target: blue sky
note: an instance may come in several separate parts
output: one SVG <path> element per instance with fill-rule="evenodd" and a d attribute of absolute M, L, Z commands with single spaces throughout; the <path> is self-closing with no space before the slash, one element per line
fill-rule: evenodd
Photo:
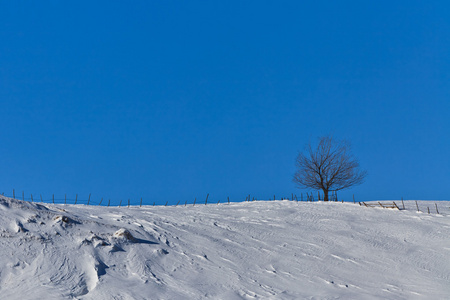
<path fill-rule="evenodd" d="M 449 199 L 450 166 L 450 4 L 446 1 L 339 1 L 221 1 L 132 1 L 59 2 L 3 1 L 0 5 L 0 182 L 0 192 L 50 195 L 86 198 L 90 192 L 93 198 L 136 199 L 142 197 L 146 203 L 173 203 L 203 199 L 208 192 L 212 201 L 223 199 L 242 200 L 249 194 L 259 199 L 301 193 L 292 182 L 297 154 L 307 143 L 327 134 L 351 141 L 355 155 L 369 175 L 363 185 L 340 193 L 347 200 L 354 194 L 360 200 L 393 199 Z"/>

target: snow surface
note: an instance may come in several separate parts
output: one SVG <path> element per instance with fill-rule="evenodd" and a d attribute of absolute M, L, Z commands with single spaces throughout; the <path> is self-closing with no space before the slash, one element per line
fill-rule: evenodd
<path fill-rule="evenodd" d="M 433 202 L 419 201 L 422 212 L 416 212 L 415 201 L 405 201 L 406 210 L 370 208 L 351 203 L 272 201 L 263 201 L 227 204 L 168 207 L 143 207 L 119 208 L 77 205 L 56 205 L 31 203 L 0 197 L 0 299 L 450 299 L 450 202 L 437 202 L 440 214 L 436 214 Z M 429 206 L 431 214 L 426 213 Z"/>

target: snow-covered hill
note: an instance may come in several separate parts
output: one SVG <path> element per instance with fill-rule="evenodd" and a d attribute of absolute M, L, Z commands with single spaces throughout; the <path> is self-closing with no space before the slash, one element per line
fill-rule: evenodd
<path fill-rule="evenodd" d="M 450 202 L 438 202 L 440 215 L 415 212 L 415 202 L 405 202 L 407 209 L 402 211 L 379 208 L 369 208 L 349 203 L 267 201 L 197 206 L 112 208 L 94 206 L 54 205 L 32 203 L 0 197 L 0 299 L 343 299 L 450 299 Z M 434 203 L 420 202 L 420 206 L 434 207 Z"/>

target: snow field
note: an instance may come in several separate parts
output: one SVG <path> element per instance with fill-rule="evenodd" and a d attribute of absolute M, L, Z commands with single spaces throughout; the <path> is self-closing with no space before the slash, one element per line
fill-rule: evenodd
<path fill-rule="evenodd" d="M 416 212 L 415 201 L 405 201 L 406 211 L 378 208 L 368 208 L 351 203 L 272 201 L 263 201 L 227 204 L 168 207 L 143 207 L 119 208 L 77 205 L 43 205 L 0 197 L 0 299 L 450 299 L 450 202 L 436 202 L 441 214 Z M 419 207 L 433 206 L 435 202 L 419 201 Z"/>

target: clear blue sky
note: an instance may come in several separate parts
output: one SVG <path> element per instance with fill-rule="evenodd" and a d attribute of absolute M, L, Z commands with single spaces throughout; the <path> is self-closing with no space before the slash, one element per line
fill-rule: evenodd
<path fill-rule="evenodd" d="M 332 134 L 337 138 L 350 140 L 361 165 L 369 174 L 363 185 L 341 193 L 347 200 L 354 193 L 358 200 L 393 199 L 450 199 L 450 1 L 438 1 L 272 1 L 107 1 L 3 1 L 0 5 L 0 192 L 34 194 L 86 197 L 136 200 L 141 197 L 150 204 L 202 199 L 209 193 L 212 201 L 222 199 L 243 200 L 248 193 L 259 199 L 301 193 L 292 182 L 297 152 L 320 135 Z"/>

